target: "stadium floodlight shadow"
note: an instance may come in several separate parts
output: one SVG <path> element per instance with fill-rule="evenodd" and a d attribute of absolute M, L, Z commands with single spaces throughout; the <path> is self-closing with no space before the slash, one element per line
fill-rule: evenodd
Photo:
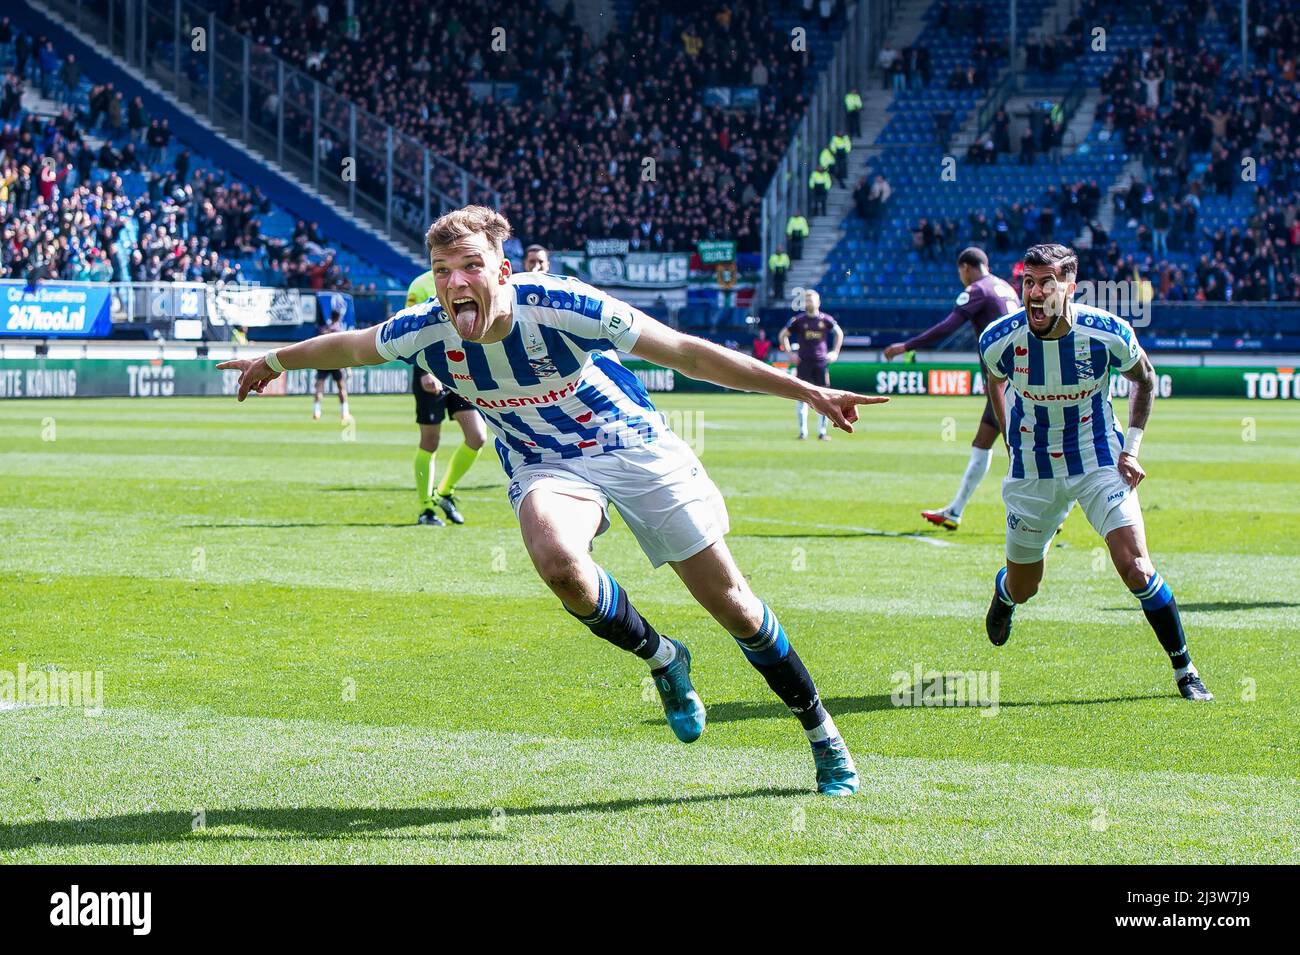
<path fill-rule="evenodd" d="M 1294 602 L 1274 600 L 1262 601 L 1218 601 L 1194 603 L 1178 603 L 1179 609 L 1184 612 L 1220 612 L 1241 611 L 1263 609 L 1286 609 L 1300 607 L 1300 603 Z M 1106 611 L 1126 611 L 1131 612 L 1133 607 L 1108 607 Z"/>
<path fill-rule="evenodd" d="M 277 841 L 287 837 L 320 840 L 509 840 L 510 834 L 486 831 L 403 833 L 396 830 L 470 822 L 490 826 L 495 808 L 502 808 L 508 818 L 564 816 L 586 813 L 615 813 L 655 807 L 739 799 L 816 796 L 806 788 L 770 786 L 739 791 L 725 791 L 670 797 L 648 797 L 516 807 L 470 806 L 443 806 L 394 808 L 310 806 L 296 807 L 240 807 L 205 809 L 205 828 L 193 832 L 193 812 L 168 810 L 62 820 L 41 820 L 7 825 L 0 829 L 0 853 L 37 847 L 129 845 Z M 226 832 L 227 827 L 255 832 Z"/>

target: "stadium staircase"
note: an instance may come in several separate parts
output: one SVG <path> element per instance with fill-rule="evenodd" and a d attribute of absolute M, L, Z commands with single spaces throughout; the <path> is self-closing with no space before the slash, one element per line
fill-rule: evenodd
<path fill-rule="evenodd" d="M 20 102 L 22 112 L 40 117 L 56 118 L 60 115 L 64 105 L 56 100 L 42 95 L 36 83 L 26 83 Z M 97 153 L 108 140 L 94 133 L 82 131 L 82 142 Z M 83 80 L 83 86 L 79 94 L 79 99 L 85 96 L 86 84 Z M 12 64 L 1 64 L 5 69 L 12 68 Z M 77 104 L 84 107 L 84 99 Z"/>
<path fill-rule="evenodd" d="M 862 90 L 861 134 L 853 139 L 853 149 L 849 157 L 844 187 L 834 184 L 827 198 L 827 211 L 825 215 L 809 218 L 810 233 L 800 260 L 792 263 L 786 282 L 786 289 L 817 287 L 826 271 L 828 256 L 844 237 L 847 219 L 853 208 L 853 191 L 872 163 L 871 148 L 888 124 L 895 95 L 891 90 L 882 90 L 883 79 L 879 70 L 873 67 L 870 87 Z M 925 25 L 924 16 L 931 0 L 904 0 L 897 9 L 886 40 L 899 50 L 915 42 Z M 836 104 L 839 119 L 842 115 L 842 104 Z"/>

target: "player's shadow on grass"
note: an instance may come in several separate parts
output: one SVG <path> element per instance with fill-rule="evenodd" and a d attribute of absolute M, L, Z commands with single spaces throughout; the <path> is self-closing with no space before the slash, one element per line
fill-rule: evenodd
<path fill-rule="evenodd" d="M 241 807 L 205 810 L 202 828 L 196 830 L 192 812 L 165 811 L 65 820 L 27 822 L 0 828 L 0 852 L 39 847 L 107 845 L 181 844 L 185 843 L 282 841 L 285 837 L 318 840 L 440 840 L 489 841 L 509 838 L 509 827 L 503 833 L 492 830 L 494 806 L 441 806 L 397 808 L 303 806 L 299 807 Z M 677 798 L 650 797 L 502 808 L 506 819 L 573 815 L 583 813 L 615 813 L 655 807 L 754 798 L 810 795 L 811 790 L 789 787 L 766 787 L 736 792 L 701 793 Z M 482 824 L 483 831 L 408 833 L 400 830 L 470 822 Z"/>
<path fill-rule="evenodd" d="M 755 539 L 794 539 L 879 537 L 895 539 L 900 538 L 923 538 L 927 535 L 920 533 L 906 533 L 872 530 L 816 531 L 808 530 L 798 532 L 784 533 L 733 533 L 726 535 L 730 538 Z"/>
<path fill-rule="evenodd" d="M 1238 611 L 1264 609 L 1283 609 L 1300 607 L 1300 603 L 1284 601 L 1215 601 L 1196 603 L 1179 603 L 1179 610 L 1189 612 L 1207 612 Z M 1124 611 L 1132 612 L 1132 605 L 1124 607 L 1113 607 L 1105 609 L 1112 612 Z"/>
<path fill-rule="evenodd" d="M 339 486 L 322 488 L 326 492 L 377 493 L 414 492 L 414 485 L 390 486 L 353 485 L 349 486 Z M 504 484 L 489 484 L 487 485 L 458 485 L 457 493 L 488 490 L 496 490 L 504 487 Z"/>
<path fill-rule="evenodd" d="M 717 723 L 755 719 L 790 719 L 790 711 L 783 704 L 772 702 L 738 701 L 709 704 L 707 708 L 707 721 Z M 889 693 L 869 696 L 828 698 L 822 701 L 829 712 L 836 716 L 847 714 L 892 709 L 896 708 Z M 656 720 L 647 720 L 646 723 L 663 723 L 662 718 Z"/>
<path fill-rule="evenodd" d="M 396 523 L 392 522 L 292 522 L 270 521 L 249 521 L 234 523 L 194 523 L 181 525 L 189 528 L 222 529 L 253 528 L 279 528 L 283 529 L 296 528 L 402 528 L 418 526 L 414 521 Z"/>
<path fill-rule="evenodd" d="M 791 715 L 786 707 L 778 703 L 746 701 L 734 701 L 708 705 L 707 718 L 710 724 L 755 719 L 788 719 Z M 834 716 L 839 717 L 847 714 L 885 710 L 894 710 L 902 713 L 955 708 L 950 706 L 897 705 L 892 694 L 878 694 L 870 696 L 822 699 L 826 709 Z M 1078 699 L 1026 700 L 999 701 L 998 707 L 1044 707 L 1107 704 L 1176 698 L 1167 693 Z M 648 724 L 662 724 L 662 718 L 644 720 Z M 969 706 L 962 709 L 992 708 Z"/>
<path fill-rule="evenodd" d="M 1092 698 L 1037 700 L 1023 700 L 999 701 L 998 706 L 1002 708 L 1070 706 L 1079 705 L 1097 705 L 1154 700 L 1175 700 L 1179 698 L 1175 693 L 1152 693 L 1134 695 Z"/>

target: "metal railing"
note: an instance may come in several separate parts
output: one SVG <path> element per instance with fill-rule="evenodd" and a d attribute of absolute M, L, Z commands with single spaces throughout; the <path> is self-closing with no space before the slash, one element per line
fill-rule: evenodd
<path fill-rule="evenodd" d="M 975 119 L 975 125 L 976 137 L 988 129 L 997 113 L 1011 97 L 1017 88 L 1016 74 L 1008 67 L 978 110 Z"/>
<path fill-rule="evenodd" d="M 34 0 L 42 3 L 163 87 L 219 129 L 390 235 L 397 244 L 418 249 L 421 259 L 427 226 L 440 213 L 471 203 L 500 205 L 500 194 L 489 183 L 448 160 L 283 60 L 189 0 Z"/>
<path fill-rule="evenodd" d="M 767 258 L 784 240 L 785 224 L 794 210 L 806 213 L 809 208 L 808 177 L 814 168 L 819 152 L 841 128 L 845 94 L 852 89 L 867 90 L 870 71 L 898 5 L 898 0 L 856 0 L 846 10 L 846 25 L 834 48 L 832 58 L 818 76 L 809 104 L 762 198 L 761 213 L 762 298 L 766 299 L 768 290 Z"/>

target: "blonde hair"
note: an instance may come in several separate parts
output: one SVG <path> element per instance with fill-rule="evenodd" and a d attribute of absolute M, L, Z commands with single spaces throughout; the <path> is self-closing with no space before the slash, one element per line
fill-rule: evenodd
<path fill-rule="evenodd" d="M 438 218 L 427 231 L 425 242 L 427 251 L 431 257 L 435 249 L 447 246 L 474 234 L 483 234 L 491 244 L 495 252 L 504 257 L 503 243 L 510 238 L 512 231 L 511 225 L 505 217 L 495 210 L 482 205 L 470 205 L 447 213 Z"/>

